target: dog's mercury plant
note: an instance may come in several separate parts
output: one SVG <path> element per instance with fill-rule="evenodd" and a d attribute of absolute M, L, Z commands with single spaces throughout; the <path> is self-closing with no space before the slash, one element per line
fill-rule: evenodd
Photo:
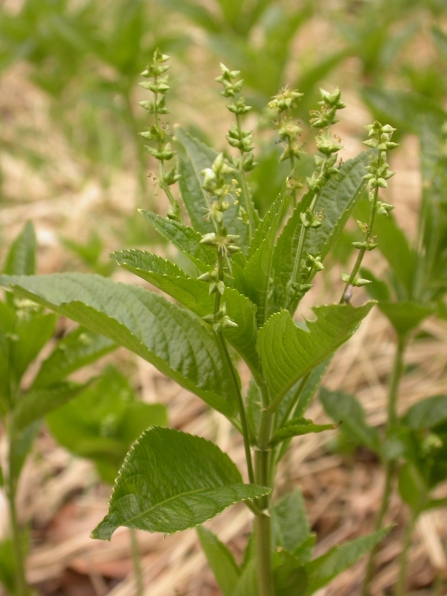
<path fill-rule="evenodd" d="M 144 135 L 150 142 L 149 153 L 160 162 L 159 183 L 171 202 L 167 219 L 145 210 L 140 211 L 147 221 L 191 261 L 185 270 L 174 263 L 142 250 L 124 250 L 113 254 L 118 263 L 175 299 L 176 303 L 138 286 L 122 284 L 100 276 L 70 273 L 41 276 L 1 276 L 0 282 L 18 295 L 36 301 L 132 350 L 226 417 L 241 434 L 245 447 L 247 482 L 233 461 L 210 441 L 179 431 L 155 426 L 147 429 L 132 447 L 118 475 L 106 517 L 93 532 L 92 537 L 108 540 L 119 526 L 169 534 L 197 526 L 201 543 L 224 596 L 305 596 L 318 591 L 380 541 L 386 535 L 386 529 L 335 548 L 313 559 L 315 537 L 310 531 L 299 490 L 272 500 L 278 464 L 295 436 L 323 432 L 336 426 L 316 424 L 303 416 L 335 351 L 350 338 L 374 304 L 373 300 L 357 308 L 348 303 L 314 307 L 315 318 L 297 327 L 293 319 L 297 306 L 334 245 L 366 186 L 365 167 L 376 167 L 370 180 L 386 180 L 388 168 L 375 175 L 385 164 L 381 145 L 389 143 L 390 130 L 376 123 L 373 128 L 379 154 L 371 159 L 367 151 L 343 164 L 336 161 L 341 142 L 329 131 L 342 104 L 339 91 L 322 93 L 321 110 L 311 113 L 311 125 L 318 129 L 316 167 L 299 201 L 299 184 L 286 180 L 262 221 L 253 206 L 247 175 L 254 164 L 252 132 L 242 129 L 242 116 L 248 111 L 238 73 L 222 65 L 219 79 L 236 119 L 226 138 L 239 155 L 227 158 L 176 127 L 175 132 L 178 166 L 166 173 L 163 165 L 175 156 L 160 117 L 166 110 L 166 57 L 157 51 L 144 74 L 153 98 L 143 104 L 153 116 L 154 123 Z M 253 539 L 249 540 L 242 565 L 238 565 L 227 547 L 202 524 L 235 503 L 245 502 L 255 516 Z M 278 113 L 278 132 L 294 177 L 300 131 L 288 113 L 300 96 L 298 91 L 284 90 L 271 100 Z M 236 362 L 242 358 L 253 376 L 247 391 L 242 386 Z M 178 180 L 184 211 L 171 191 L 172 183 Z M 374 211 L 388 208 L 376 197 L 373 202 Z"/>

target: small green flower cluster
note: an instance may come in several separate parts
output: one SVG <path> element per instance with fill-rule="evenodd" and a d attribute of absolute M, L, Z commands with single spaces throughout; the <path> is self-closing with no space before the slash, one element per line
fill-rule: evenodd
<path fill-rule="evenodd" d="M 387 153 L 399 145 L 391 140 L 393 134 L 396 129 L 388 124 L 383 125 L 376 120 L 373 124 L 365 126 L 369 133 L 369 139 L 363 143 L 369 147 L 376 150 L 370 154 L 369 164 L 366 168 L 367 174 L 362 178 L 367 181 L 368 189 L 368 197 L 371 204 L 371 215 L 369 223 L 357 220 L 357 224 L 365 236 L 363 241 L 351 243 L 360 251 L 351 274 L 342 273 L 341 277 L 346 285 L 343 301 L 349 301 L 351 287 L 362 287 L 371 281 L 357 276 L 365 252 L 374 250 L 377 246 L 377 238 L 373 235 L 373 231 L 376 215 L 387 215 L 395 206 L 379 200 L 379 189 L 388 187 L 387 180 L 395 174 L 389 167 Z"/>
<path fill-rule="evenodd" d="M 159 116 L 170 113 L 166 107 L 166 95 L 169 91 L 167 71 L 170 67 L 165 64 L 170 57 L 165 55 L 157 48 L 154 54 L 152 61 L 140 75 L 151 80 L 139 83 L 143 88 L 151 91 L 154 95 L 153 101 L 145 101 L 139 102 L 150 114 L 154 115 L 154 122 L 147 131 L 139 133 L 143 138 L 155 142 L 155 146 L 145 145 L 148 151 L 160 164 L 159 169 L 158 184 L 165 192 L 170 202 L 170 208 L 167 215 L 170 219 L 181 220 L 181 211 L 179 203 L 172 194 L 170 188 L 179 178 L 175 165 L 165 173 L 164 162 L 172 160 L 176 154 L 172 149 L 168 138 L 170 134 L 166 126 L 162 125 Z"/>

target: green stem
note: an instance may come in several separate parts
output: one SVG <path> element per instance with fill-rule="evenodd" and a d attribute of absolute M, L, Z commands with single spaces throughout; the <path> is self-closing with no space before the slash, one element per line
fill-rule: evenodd
<path fill-rule="evenodd" d="M 240 149 L 239 166 L 239 170 L 241 181 L 241 189 L 244 200 L 249 222 L 249 232 L 250 242 L 253 237 L 256 226 L 254 207 L 249 191 L 247 184 L 245 171 L 243 166 L 244 158 L 244 152 Z M 240 114 L 236 113 L 236 122 L 238 133 L 242 139 L 242 131 Z"/>
<path fill-rule="evenodd" d="M 403 373 L 404 365 L 404 356 L 406 345 L 406 336 L 399 336 L 395 354 L 389 387 L 387 406 L 387 412 L 386 435 L 389 436 L 397 421 L 397 413 L 396 409 L 398 392 L 400 381 Z M 395 469 L 395 461 L 391 460 L 387 460 L 385 466 L 385 480 L 381 503 L 375 526 L 375 531 L 379 531 L 382 527 L 385 516 L 388 510 L 390 500 Z M 369 592 L 369 586 L 374 569 L 375 559 L 378 549 L 376 546 L 370 553 L 361 593 L 361 596 L 366 596 Z"/>
<path fill-rule="evenodd" d="M 405 596 L 406 579 L 407 575 L 408 558 L 411 542 L 412 537 L 417 516 L 416 514 L 412 512 L 411 517 L 407 521 L 405 526 L 404 539 L 403 546 L 400 559 L 400 565 L 398 581 L 396 592 L 396 596 Z"/>
<path fill-rule="evenodd" d="M 131 550 L 134 572 L 136 584 L 136 596 L 144 596 L 144 586 L 142 568 L 138 542 L 136 531 L 134 528 L 130 528 Z"/>

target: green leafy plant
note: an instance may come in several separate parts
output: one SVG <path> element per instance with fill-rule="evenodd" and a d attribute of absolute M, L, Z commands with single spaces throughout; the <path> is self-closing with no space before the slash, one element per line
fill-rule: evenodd
<path fill-rule="evenodd" d="M 376 454 L 382 462 L 385 472 L 384 490 L 375 528 L 381 528 L 388 510 L 390 497 L 397 480 L 399 494 L 411 511 L 404 534 L 400 571 L 396 594 L 404 596 L 408 552 L 415 523 L 419 515 L 426 510 L 445 506 L 445 500 L 433 498 L 433 490 L 447 479 L 445 464 L 446 437 L 445 432 L 445 412 L 447 397 L 442 395 L 424 398 L 399 417 L 397 410 L 397 403 L 400 381 L 405 370 L 405 352 L 409 344 L 417 335 L 424 320 L 435 313 L 445 319 L 444 297 L 447 291 L 447 264 L 445 256 L 445 244 L 447 236 L 446 199 L 447 178 L 445 173 L 446 157 L 445 151 L 447 139 L 445 128 L 440 130 L 433 127 L 433 121 L 420 122 L 421 138 L 422 196 L 419 221 L 418 236 L 413 244 L 391 216 L 377 221 L 378 247 L 389 265 L 385 278 L 379 278 L 366 268 L 359 269 L 367 284 L 366 288 L 394 329 L 396 340 L 394 362 L 389 381 L 386 425 L 384 436 L 366 423 L 364 409 L 354 396 L 322 389 L 320 398 L 327 413 L 336 422 L 344 421 L 339 430 L 357 444 L 365 446 Z M 369 561 L 362 594 L 369 594 L 369 584 L 374 570 L 375 554 L 373 550 Z M 365 205 L 358 204 L 356 215 L 367 216 Z"/>
<path fill-rule="evenodd" d="M 255 166 L 251 131 L 243 129 L 243 116 L 251 109 L 244 98 L 239 73 L 222 66 L 219 80 L 236 120 L 226 136 L 234 154 L 226 158 L 177 127 L 178 164 L 167 168 L 176 156 L 168 128 L 161 120 L 166 108 L 168 57 L 157 50 L 143 75 L 153 96 L 142 104 L 154 121 L 143 137 L 149 141 L 148 151 L 159 163 L 158 183 L 171 203 L 166 218 L 142 209 L 145 220 L 190 260 L 187 270 L 154 254 L 139 250 L 124 250 L 113 254 L 117 263 L 175 299 L 175 303 L 140 286 L 122 284 L 97 275 L 70 273 L 39 276 L 1 276 L 0 282 L 21 298 L 34 300 L 135 352 L 227 418 L 241 435 L 245 449 L 247 482 L 227 454 L 206 439 L 156 425 L 145 430 L 127 455 L 116 481 L 107 514 L 91 536 L 108 541 L 119 526 L 168 533 L 199 526 L 199 537 L 222 592 L 229 596 L 301 596 L 313 594 L 382 540 L 387 529 L 334 548 L 313 559 L 314 536 L 310 532 L 298 489 L 275 502 L 272 498 L 278 466 L 294 436 L 325 431 L 335 426 L 315 424 L 304 415 L 334 352 L 350 338 L 374 304 L 373 300 L 357 308 L 349 304 L 354 287 L 366 283 L 357 274 L 366 251 L 374 249 L 373 223 L 391 209 L 378 196 L 391 174 L 385 157 L 394 146 L 391 127 L 377 123 L 370 126 L 369 150 L 342 164 L 337 159 L 341 141 L 331 133 L 339 109 L 345 108 L 338 89 L 332 93 L 322 90 L 319 108 L 311 113 L 311 127 L 317 130 L 314 173 L 301 181 L 296 165 L 303 152 L 298 140 L 301 131 L 291 114 L 301 94 L 286 87 L 272 99 L 270 107 L 277 112 L 278 136 L 290 174 L 262 220 L 252 202 L 248 174 Z M 331 250 L 368 184 L 372 213 L 368 224 L 360 224 L 365 234 L 353 272 L 345 277 L 346 286 L 339 304 L 313 307 L 314 318 L 297 325 L 292 318 Z M 238 566 L 229 550 L 202 524 L 237 502 L 244 502 L 254 514 L 254 533 L 249 541 L 242 566 Z M 253 376 L 247 392 L 243 390 L 238 371 L 238 360 L 243 360 Z M 172 187 L 178 180 L 184 211 Z"/>
<path fill-rule="evenodd" d="M 9 505 L 11 528 L 11 535 L 0 547 L 2 552 L 8 552 L 14 556 L 4 556 L 0 568 L 0 579 L 11 594 L 22 596 L 28 592 L 24 570 L 24 556 L 27 549 L 27 533 L 20 526 L 16 509 L 16 494 L 23 466 L 44 418 L 47 414 L 79 395 L 92 381 L 79 383 L 67 380 L 67 376 L 116 348 L 115 343 L 84 328 L 79 328 L 56 342 L 49 356 L 39 362 L 39 355 L 54 333 L 57 320 L 57 315 L 45 313 L 43 308 L 28 300 L 8 294 L 5 301 L 0 301 L 0 414 L 8 439 L 7 468 L 1 471 Z M 31 275 L 35 273 L 36 241 L 33 226 L 29 222 L 9 248 L 3 271 L 6 275 Z M 39 363 L 38 370 L 31 383 L 28 378 L 30 367 L 36 366 L 36 359 Z"/>

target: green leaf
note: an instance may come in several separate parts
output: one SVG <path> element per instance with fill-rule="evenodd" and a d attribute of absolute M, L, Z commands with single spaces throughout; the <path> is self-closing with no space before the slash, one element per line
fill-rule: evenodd
<path fill-rule="evenodd" d="M 280 194 L 268 212 L 255 234 L 250 249 L 250 257 L 243 271 L 244 287 L 246 294 L 252 302 L 256 304 L 258 308 L 256 314 L 259 326 L 263 325 L 268 315 L 268 300 L 272 274 L 273 256 L 276 236 L 281 222 L 284 202 L 286 198 L 286 186 L 284 185 Z"/>
<path fill-rule="evenodd" d="M 233 596 L 259 596 L 258 568 L 256 557 L 250 559 L 242 570 L 241 574 L 239 579 Z"/>
<path fill-rule="evenodd" d="M 447 395 L 437 395 L 422 400 L 412 406 L 408 411 L 404 417 L 404 424 L 408 427 L 415 430 L 431 429 L 446 422 L 447 422 Z"/>
<path fill-rule="evenodd" d="M 39 389 L 53 385 L 60 381 L 73 372 L 85 366 L 94 362 L 101 357 L 115 349 L 117 346 L 114 342 L 85 328 L 80 327 L 75 330 L 59 341 L 51 354 L 42 364 L 32 386 L 33 389 Z"/>
<path fill-rule="evenodd" d="M 275 596 L 305 596 L 307 587 L 307 573 L 304 567 L 300 561 L 288 552 L 284 551 L 275 554 L 274 576 Z"/>
<path fill-rule="evenodd" d="M 13 411 L 12 422 L 15 429 L 19 432 L 32 423 L 41 419 L 50 412 L 55 409 L 73 399 L 86 388 L 86 384 L 81 384 L 70 382 L 61 382 L 56 385 L 41 389 L 29 391 L 20 397 Z"/>
<path fill-rule="evenodd" d="M 314 256 L 319 254 L 324 259 L 338 239 L 350 215 L 358 200 L 365 185 L 363 177 L 368 160 L 368 152 L 364 152 L 355 158 L 344 163 L 340 170 L 340 174 L 337 179 L 332 179 L 319 195 L 316 206 L 317 211 L 323 210 L 325 216 L 320 227 L 309 231 L 306 235 L 303 247 L 303 254 L 308 253 Z M 277 309 L 282 308 L 288 303 L 287 286 L 292 274 L 294 258 L 297 249 L 301 226 L 300 213 L 308 207 L 313 197 L 312 193 L 307 193 L 289 220 L 278 240 L 274 256 L 276 299 Z M 290 309 L 293 313 L 296 308 L 295 302 Z"/>
<path fill-rule="evenodd" d="M 202 526 L 198 526 L 197 531 L 201 546 L 204 552 L 210 567 L 216 579 L 217 584 L 222 592 L 223 596 L 234 596 L 234 592 L 240 576 L 241 572 L 228 548 L 220 541 L 214 533 Z"/>
<path fill-rule="evenodd" d="M 399 493 L 403 501 L 415 512 L 422 511 L 427 500 L 428 494 L 428 488 L 420 472 L 413 462 L 406 462 L 399 468 L 398 479 L 398 485 Z"/>
<path fill-rule="evenodd" d="M 175 126 L 175 138 L 182 147 L 184 151 L 179 152 L 179 184 L 183 200 L 193 228 L 202 234 L 214 231 L 213 222 L 205 220 L 208 208 L 205 192 L 202 187 L 203 179 L 201 172 L 206 168 L 210 168 L 214 162 L 218 154 L 217 152 L 189 134 L 180 127 Z M 234 204 L 235 195 L 230 206 L 225 212 L 223 222 L 229 233 L 240 236 L 238 242 L 240 246 L 245 246 L 248 234 L 247 226 L 238 219 L 238 206 Z M 235 171 L 224 176 L 230 184 L 232 179 L 240 179 L 239 173 Z"/>
<path fill-rule="evenodd" d="M 143 433 L 127 456 L 119 475 L 110 501 L 108 514 L 92 533 L 93 538 L 108 540 L 119 526 L 169 534 L 194 527 L 215 516 L 234 503 L 260 497 L 270 492 L 269 488 L 242 484 L 242 477 L 234 463 L 215 445 L 205 439 L 170 429 L 154 427 Z"/>
<path fill-rule="evenodd" d="M 41 421 L 39 420 L 25 427 L 23 431 L 15 432 L 11 444 L 11 451 L 9 456 L 10 464 L 9 473 L 13 482 L 18 481 L 20 474 L 29 452 L 38 433 L 41 426 Z"/>
<path fill-rule="evenodd" d="M 113 484 L 127 452 L 132 444 L 147 427 L 155 425 L 162 426 L 167 424 L 167 408 L 161 404 L 148 404 L 136 400 L 135 395 L 126 378 L 113 367 L 108 365 L 99 379 L 85 390 L 76 398 L 47 416 L 47 422 L 51 433 L 60 444 L 76 455 L 90 459 L 94 462 L 103 481 Z"/>
<path fill-rule="evenodd" d="M 273 446 L 292 437 L 313 433 L 319 433 L 328 430 L 332 430 L 338 427 L 333 424 L 320 425 L 314 424 L 311 420 L 299 417 L 300 418 L 293 418 L 275 432 L 270 443 Z"/>
<path fill-rule="evenodd" d="M 0 277 L 0 283 L 8 286 L 17 294 L 34 300 L 78 322 L 96 333 L 101 333 L 113 341 L 129 349 L 153 364 L 162 372 L 172 378 L 182 386 L 195 393 L 211 406 L 228 417 L 235 415 L 237 407 L 233 384 L 228 374 L 227 367 L 215 338 L 194 315 L 161 297 L 138 287 L 114 282 L 96 275 L 66 273 L 40 276 Z"/>
<path fill-rule="evenodd" d="M 140 212 L 162 236 L 175 246 L 184 254 L 189 257 L 199 270 L 202 273 L 214 268 L 216 263 L 216 252 L 212 247 L 200 244 L 202 238 L 201 234 L 190 227 L 176 221 L 163 218 L 158 215 L 146 210 L 140 210 Z"/>
<path fill-rule="evenodd" d="M 397 333 L 402 336 L 406 335 L 407 333 L 417 327 L 424 319 L 433 314 L 434 308 L 430 306 L 409 301 L 401 301 L 396 303 L 390 302 L 381 302 L 377 305 L 381 311 L 390 321 Z"/>
<path fill-rule="evenodd" d="M 387 284 L 383 281 L 378 278 L 375 274 L 365 267 L 361 267 L 360 272 L 360 276 L 365 279 L 369 280 L 372 283 L 366 284 L 365 289 L 371 298 L 380 302 L 387 302 L 391 301 L 391 294 Z"/>
<path fill-rule="evenodd" d="M 311 533 L 309 523 L 307 519 L 304 501 L 300 491 L 297 489 L 283 497 L 280 501 L 273 505 L 271 512 L 273 543 L 275 549 L 282 549 L 294 555 L 298 551 L 300 551 L 300 561 L 302 564 L 311 560 L 313 547 L 307 543 L 311 537 L 315 542 L 315 535 Z M 301 552 L 302 545 L 308 545 L 306 552 Z"/>
<path fill-rule="evenodd" d="M 271 316 L 258 335 L 258 350 L 260 354 L 266 380 L 271 391 L 272 399 L 279 404 L 281 399 L 294 384 L 324 360 L 341 345 L 350 338 L 357 328 L 362 319 L 369 313 L 374 303 L 370 302 L 359 308 L 354 308 L 349 305 L 336 305 L 316 307 L 313 309 L 317 317 L 316 321 L 307 321 L 308 330 L 298 328 L 293 321 L 288 311 L 283 311 Z"/>
<path fill-rule="evenodd" d="M 126 250 L 112 254 L 121 266 L 148 281 L 174 298 L 200 317 L 214 313 L 215 296 L 209 294 L 209 284 L 203 281 L 189 277 L 174 264 L 148 252 L 136 250 Z M 255 316 L 257 307 L 235 289 L 226 287 L 222 301 L 226 306 L 226 313 L 239 327 L 225 329 L 223 334 L 245 360 L 252 370 L 259 370 L 260 366 L 259 357 L 256 351 L 257 330 Z"/>
<path fill-rule="evenodd" d="M 299 397 L 296 407 L 293 413 L 294 417 L 301 417 L 306 412 L 315 393 L 320 384 L 322 379 L 329 367 L 332 360 L 332 356 L 330 356 L 320 364 L 312 370 Z"/>
<path fill-rule="evenodd" d="M 331 391 L 323 387 L 320 391 L 319 395 L 325 411 L 330 418 L 340 425 L 339 428 L 348 438 L 358 444 L 365 446 L 375 453 L 380 453 L 381 445 L 380 438 L 377 429 L 368 425 L 365 420 L 365 413 L 363 408 L 359 401 L 353 396 L 339 391 Z"/>
<path fill-rule="evenodd" d="M 447 34 L 438 27 L 434 26 L 431 29 L 431 34 L 437 48 L 441 55 L 447 60 Z"/>
<path fill-rule="evenodd" d="M 31 275 L 36 273 L 36 236 L 32 222 L 27 222 L 21 232 L 13 242 L 10 247 L 4 264 L 3 273 L 9 275 Z"/>
<path fill-rule="evenodd" d="M 390 528 L 386 528 L 373 534 L 333 548 L 322 556 L 304 565 L 308 575 L 308 584 L 306 596 L 313 594 L 329 583 L 342 572 L 350 567 L 366 553 L 372 549 L 377 544 L 383 540 L 390 530 Z"/>

